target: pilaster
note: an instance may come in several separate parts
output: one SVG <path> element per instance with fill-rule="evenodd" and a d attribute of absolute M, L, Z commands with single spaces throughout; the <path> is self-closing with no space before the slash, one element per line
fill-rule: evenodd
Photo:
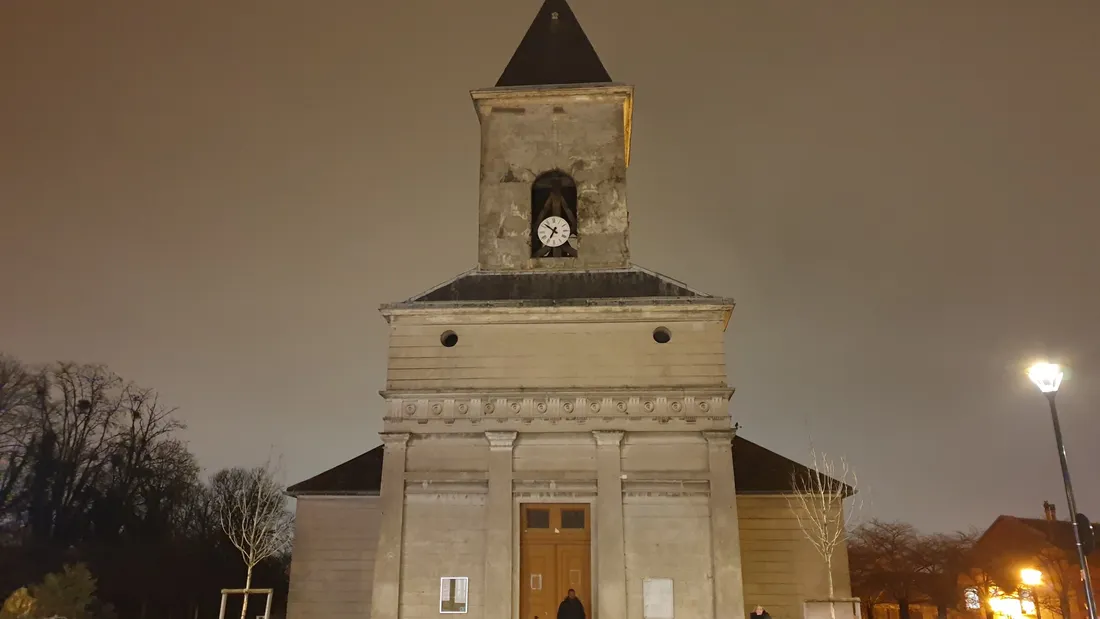
<path fill-rule="evenodd" d="M 597 543 L 597 590 L 598 612 L 596 616 L 602 619 L 615 619 L 626 615 L 626 581 L 622 483 L 621 474 L 621 442 L 624 435 L 623 431 L 593 431 L 597 446 L 597 488 L 596 511 Z"/>
<path fill-rule="evenodd" d="M 384 445 L 384 453 L 380 494 L 381 518 L 375 562 L 373 589 L 371 604 L 371 619 L 397 619 L 399 615 L 400 595 L 403 515 L 405 499 L 405 478 L 407 443 L 410 435 L 406 433 L 380 433 Z"/>
<path fill-rule="evenodd" d="M 513 446 L 518 432 L 510 431 L 490 431 L 485 434 L 490 446 L 488 469 L 488 493 L 486 499 L 486 537 L 484 583 L 485 619 L 507 619 L 512 616 L 513 605 L 512 596 L 514 587 L 512 566 L 513 520 L 512 490 L 513 480 Z"/>
<path fill-rule="evenodd" d="M 743 588 L 739 524 L 737 511 L 732 456 L 732 430 L 719 431 L 709 431 L 702 433 L 708 442 L 712 557 L 714 604 L 714 619 L 745 619 L 745 608 Z"/>

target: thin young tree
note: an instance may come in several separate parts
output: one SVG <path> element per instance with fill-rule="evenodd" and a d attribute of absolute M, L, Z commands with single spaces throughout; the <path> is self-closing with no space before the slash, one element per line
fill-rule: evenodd
<path fill-rule="evenodd" d="M 855 521 L 862 504 L 860 499 L 855 496 L 857 477 L 843 457 L 837 463 L 815 449 L 810 450 L 810 466 L 792 471 L 792 493 L 786 496 L 789 507 L 803 533 L 823 560 L 828 582 L 828 598 L 831 602 L 835 596 L 833 565 L 836 552 L 844 543 L 846 532 Z M 830 602 L 830 616 L 835 619 L 835 605 Z M 844 500 L 852 498 L 848 509 L 844 509 Z"/>
<path fill-rule="evenodd" d="M 254 568 L 264 560 L 278 556 L 290 548 L 293 530 L 293 520 L 286 507 L 286 500 L 283 487 L 275 480 L 275 476 L 269 465 L 249 469 L 237 468 L 222 470 L 212 478 L 211 485 L 215 498 L 220 526 L 233 546 L 240 552 L 246 567 L 246 575 L 240 619 L 245 619 Z"/>

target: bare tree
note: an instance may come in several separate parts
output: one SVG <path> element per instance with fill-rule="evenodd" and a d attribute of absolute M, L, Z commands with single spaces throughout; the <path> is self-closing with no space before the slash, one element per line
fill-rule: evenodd
<path fill-rule="evenodd" d="M 843 457 L 837 463 L 811 448 L 809 468 L 792 471 L 792 484 L 793 494 L 786 495 L 789 507 L 804 534 L 824 561 L 828 579 L 828 596 L 830 600 L 835 597 L 833 565 L 836 550 L 844 543 L 846 532 L 854 521 L 862 505 L 860 499 L 854 497 L 857 477 Z M 852 500 L 848 510 L 844 509 L 844 500 L 851 496 Z M 831 616 L 835 617 L 835 608 L 830 604 Z"/>
<path fill-rule="evenodd" d="M 889 601 L 890 597 L 887 580 L 879 568 L 875 550 L 863 542 L 859 536 L 860 528 L 858 527 L 851 534 L 848 545 L 848 553 L 852 594 L 859 598 L 863 609 L 862 616 L 866 619 L 874 619 L 876 607 Z"/>
<path fill-rule="evenodd" d="M 248 591 L 251 587 L 253 571 L 256 565 L 267 559 L 276 557 L 290 549 L 293 530 L 293 520 L 286 507 L 286 499 L 283 488 L 275 479 L 270 464 L 250 469 L 236 468 L 220 471 L 211 480 L 220 525 L 232 544 L 239 551 L 246 566 L 246 575 L 241 614 L 241 619 L 245 619 L 248 601 Z"/>
<path fill-rule="evenodd" d="M 34 417 L 32 408 L 37 382 L 37 375 L 16 359 L 0 353 L 0 514 L 9 514 L 20 485 L 24 480 L 24 474 L 30 461 L 28 450 L 33 439 Z M 0 515 L 0 525 L 4 524 L 4 517 Z"/>
<path fill-rule="evenodd" d="M 917 562 L 923 568 L 918 577 L 919 589 L 937 609 L 938 619 L 947 619 L 950 610 L 955 609 L 964 597 L 964 588 L 961 584 L 961 577 L 968 573 L 971 566 L 971 553 L 978 536 L 976 532 L 958 532 L 951 534 L 934 534 L 918 538 L 915 550 Z"/>
<path fill-rule="evenodd" d="M 910 619 L 910 603 L 921 595 L 920 586 L 921 576 L 926 570 L 921 557 L 916 550 L 921 536 L 914 527 L 906 523 L 872 520 L 856 527 L 851 533 L 850 556 L 853 573 L 870 575 L 875 586 L 885 592 L 885 598 L 891 599 L 898 604 L 900 619 Z"/>
<path fill-rule="evenodd" d="M 7 492 L 10 500 L 20 499 L 32 537 L 74 543 L 90 536 L 116 537 L 148 523 L 150 517 L 163 519 L 142 489 L 150 485 L 164 485 L 167 472 L 189 477 L 196 473 L 192 457 L 172 435 L 184 426 L 172 417 L 175 410 L 161 406 L 155 392 L 127 382 L 104 366 L 67 363 L 54 364 L 33 375 L 33 386 L 22 388 L 18 417 L 5 413 L 6 417 L 18 419 L 24 428 L 22 441 L 8 461 L 20 464 L 19 480 L 3 480 L 3 487 L 21 486 L 19 493 Z M 179 466 L 169 472 L 169 463 Z"/>

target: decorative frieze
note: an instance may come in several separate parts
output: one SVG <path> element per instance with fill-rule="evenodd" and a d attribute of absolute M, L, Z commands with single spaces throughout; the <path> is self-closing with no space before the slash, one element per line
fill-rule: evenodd
<path fill-rule="evenodd" d="M 602 420 L 648 420 L 666 424 L 674 421 L 688 423 L 729 419 L 729 391 L 711 394 L 681 395 L 674 397 L 652 394 L 641 395 L 621 394 L 597 396 L 583 395 L 471 395 L 464 397 L 424 397 L 386 393 L 389 411 L 386 417 L 386 422 L 409 421 L 425 424 L 435 421 L 452 424 L 458 421 L 474 424 L 518 420 L 526 424 L 537 420 L 552 423 L 563 421 L 578 423 Z"/>

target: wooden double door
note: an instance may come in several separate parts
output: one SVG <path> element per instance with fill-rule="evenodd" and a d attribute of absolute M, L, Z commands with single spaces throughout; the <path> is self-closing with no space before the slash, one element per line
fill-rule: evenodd
<path fill-rule="evenodd" d="M 520 619 L 556 619 L 558 606 L 571 588 L 584 605 L 587 618 L 593 616 L 591 605 L 591 520 L 589 504 L 522 504 L 521 509 L 520 563 Z"/>

